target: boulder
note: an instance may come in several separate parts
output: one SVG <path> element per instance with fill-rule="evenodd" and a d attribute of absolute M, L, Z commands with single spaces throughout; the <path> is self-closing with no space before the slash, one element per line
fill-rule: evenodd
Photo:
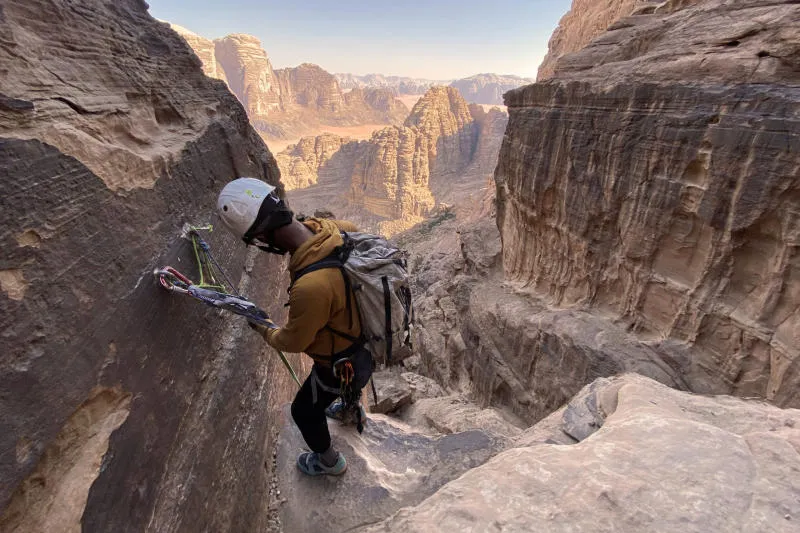
<path fill-rule="evenodd" d="M 450 395 L 436 398 L 424 398 L 416 401 L 401 412 L 400 418 L 413 427 L 424 428 L 444 434 L 452 434 L 479 429 L 495 435 L 504 439 L 508 439 L 518 436 L 525 426 L 524 422 L 510 414 L 502 412 L 494 408 L 480 408 L 464 396 Z"/>
<path fill-rule="evenodd" d="M 701 533 L 712 531 L 753 533 L 797 531 L 800 505 L 800 411 L 728 397 L 706 397 L 675 391 L 641 376 L 627 375 L 595 384 L 578 398 L 579 404 L 594 396 L 590 403 L 601 413 L 602 423 L 581 441 L 571 445 L 539 443 L 509 449 L 451 482 L 417 506 L 402 509 L 382 523 L 358 530 L 368 532 L 502 531 L 507 532 L 550 531 Z M 561 411 L 551 416 L 572 427 Z"/>
<path fill-rule="evenodd" d="M 392 413 L 420 399 L 444 396 L 445 392 L 434 380 L 413 372 L 403 372 L 395 368 L 374 372 L 373 379 L 379 403 L 375 404 L 371 389 L 365 392 L 369 398 L 369 412 L 387 414 Z"/>
<path fill-rule="evenodd" d="M 347 473 L 337 477 L 308 477 L 296 468 L 296 456 L 307 449 L 287 410 L 278 446 L 277 465 L 278 486 L 282 500 L 279 515 L 284 530 L 314 533 L 335 533 L 349 531 L 381 520 L 400 509 L 421 502 L 446 483 L 486 461 L 503 448 L 503 442 L 487 432 L 476 429 L 444 436 L 433 437 L 420 433 L 403 423 L 379 414 L 370 414 L 364 431 L 360 436 L 354 428 L 329 421 L 334 445 L 344 454 L 348 462 Z"/>

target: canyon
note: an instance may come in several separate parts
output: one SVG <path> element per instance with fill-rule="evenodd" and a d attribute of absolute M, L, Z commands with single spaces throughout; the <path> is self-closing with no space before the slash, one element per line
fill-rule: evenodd
<path fill-rule="evenodd" d="M 233 34 L 214 40 L 207 39 L 177 24 L 170 24 L 172 28 L 182 36 L 195 52 L 207 76 L 224 81 L 246 109 L 252 125 L 277 153 L 298 142 L 300 138 L 343 130 L 343 136 L 361 133 L 367 126 L 374 132 L 387 125 L 402 125 L 410 108 L 432 87 L 448 85 L 457 88 L 468 103 L 503 106 L 502 93 L 533 81 L 515 76 L 500 76 L 493 74 L 481 74 L 455 81 L 437 81 L 376 74 L 361 76 L 350 74 L 330 74 L 315 64 L 305 63 L 293 68 L 274 69 L 270 60 L 259 39 L 248 34 Z M 363 140 L 370 136 L 362 133 L 358 139 Z"/>
<path fill-rule="evenodd" d="M 340 531 L 449 531 L 465 529 L 515 531 L 793 531 L 800 508 L 799 384 L 797 224 L 800 219 L 799 93 L 800 7 L 794 2 L 642 2 L 628 13 L 615 2 L 578 2 L 567 20 L 597 21 L 597 13 L 612 13 L 588 39 L 562 28 L 560 38 L 584 47 L 561 54 L 546 80 L 506 94 L 509 118 L 495 173 L 496 198 L 486 203 L 483 216 L 436 216 L 395 238 L 410 252 L 417 317 L 415 371 L 433 379 L 440 388 L 395 395 L 392 418 L 370 415 L 378 421 L 361 443 L 343 429 L 336 434 L 356 457 L 357 480 L 347 482 L 351 494 L 332 503 L 358 509 L 374 501 L 385 517 L 337 518 Z M 289 469 L 289 450 L 299 442 L 287 427 L 278 454 L 279 486 L 292 492 L 301 479 Z M 410 475 L 390 443 L 406 442 L 422 475 Z M 303 524 L 298 508 L 286 501 L 282 514 L 285 524 Z M 396 383 L 386 394 L 409 387 L 409 375 L 381 377 Z M 447 454 L 451 445 L 465 451 L 460 464 Z"/>
<path fill-rule="evenodd" d="M 207 76 L 224 81 L 243 105 L 254 128 L 269 142 L 278 142 L 317 132 L 324 126 L 343 127 L 370 124 L 401 124 L 406 114 L 406 107 L 395 99 L 395 92 L 389 87 L 365 88 L 356 87 L 349 91 L 343 91 L 335 77 L 315 64 L 305 63 L 293 68 L 274 69 L 270 60 L 259 39 L 248 34 L 233 34 L 211 41 L 177 25 L 170 25 L 187 41 L 198 57 Z"/>
<path fill-rule="evenodd" d="M 693 392 L 758 396 L 786 406 L 800 406 L 799 316 L 795 230 L 798 196 L 797 46 L 798 6 L 788 3 L 741 2 L 735 9 L 720 1 L 668 2 L 652 13 L 642 12 L 619 22 L 580 52 L 562 57 L 550 82 L 511 92 L 506 98 L 511 113 L 507 136 L 526 135 L 531 120 L 541 125 L 542 136 L 525 138 L 515 149 L 502 151 L 497 172 L 498 224 L 503 240 L 505 279 L 540 295 L 546 302 L 561 307 L 581 305 L 605 314 L 658 350 L 682 372 Z M 694 24 L 699 16 L 708 22 L 700 28 Z M 543 206 L 532 215 L 529 205 Z"/>
<path fill-rule="evenodd" d="M 433 87 L 422 96 L 401 126 L 389 127 L 374 132 L 369 140 L 358 141 L 327 134 L 302 140 L 276 156 L 292 208 L 311 215 L 320 207 L 338 216 L 355 222 L 364 229 L 390 235 L 411 227 L 439 209 L 454 205 L 470 205 L 484 196 L 492 174 L 508 116 L 497 108 L 486 112 L 479 106 L 468 104 L 455 88 Z"/>
<path fill-rule="evenodd" d="M 0 531 L 29 531 L 524 531 L 795 532 L 800 512 L 800 6 L 791 0 L 576 0 L 554 34 L 537 82 L 505 93 L 505 110 L 470 104 L 455 87 L 425 86 L 412 110 L 396 108 L 395 87 L 343 89 L 337 78 L 310 64 L 275 71 L 257 39 L 238 33 L 212 42 L 151 18 L 142 1 L 8 0 L 0 8 L 0 178 L 2 182 L 0 290 Z M 221 185 L 244 174 L 273 183 L 299 214 L 351 218 L 369 230 L 385 232 L 407 252 L 415 306 L 414 357 L 374 375 L 378 396 L 363 434 L 331 421 L 334 441 L 347 457 L 349 471 L 340 478 L 305 478 L 294 464 L 305 445 L 287 410 L 296 387 L 276 356 L 239 318 L 166 293 L 155 285 L 152 269 L 167 263 L 194 276 L 192 244 L 181 236 L 183 225 L 220 224 L 212 208 Z M 280 323 L 285 319 L 285 259 L 248 249 L 221 230 L 204 234 L 237 286 Z M 316 130 L 322 123 L 367 126 L 371 121 L 390 122 L 361 140 Z M 274 156 L 263 139 L 286 142 L 293 134 L 300 138 Z M 288 354 L 303 377 L 311 370 L 303 356 Z"/>

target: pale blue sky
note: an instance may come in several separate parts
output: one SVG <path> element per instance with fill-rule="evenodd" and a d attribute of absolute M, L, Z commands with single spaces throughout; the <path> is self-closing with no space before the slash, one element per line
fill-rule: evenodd
<path fill-rule="evenodd" d="M 376 73 L 436 79 L 451 79 L 486 72 L 534 77 L 538 66 L 546 52 L 547 42 L 559 19 L 570 8 L 571 0 L 419 0 L 401 1 L 379 0 L 215 0 L 148 0 L 153 17 L 178 24 L 208 38 L 220 37 L 230 33 L 249 33 L 260 38 L 275 68 L 294 66 L 304 62 L 316 63 L 331 72 Z"/>

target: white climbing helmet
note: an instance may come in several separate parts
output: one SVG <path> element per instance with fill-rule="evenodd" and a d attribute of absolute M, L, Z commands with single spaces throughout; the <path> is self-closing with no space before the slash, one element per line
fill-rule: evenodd
<path fill-rule="evenodd" d="M 243 177 L 233 180 L 224 187 L 218 196 L 217 205 L 217 211 L 224 225 L 236 236 L 243 239 L 256 221 L 265 199 L 275 191 L 276 187 L 254 178 Z M 271 197 L 276 205 L 282 203 L 277 196 L 273 195 Z"/>

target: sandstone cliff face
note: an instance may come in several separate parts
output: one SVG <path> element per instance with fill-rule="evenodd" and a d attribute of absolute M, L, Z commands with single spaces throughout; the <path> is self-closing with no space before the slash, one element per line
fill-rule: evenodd
<path fill-rule="evenodd" d="M 252 123 L 258 130 L 269 131 L 269 116 L 279 110 L 281 105 L 281 86 L 270 61 L 259 40 L 252 36 L 244 34 L 235 34 L 214 41 L 215 47 L 215 57 L 224 72 L 230 88 L 245 108 Z"/>
<path fill-rule="evenodd" d="M 780 405 L 800 405 L 800 264 L 798 260 L 800 117 L 800 6 L 793 2 L 742 1 L 735 4 L 713 0 L 701 3 L 667 2 L 655 12 L 625 19 L 583 51 L 560 60 L 553 80 L 508 93 L 510 120 L 497 171 L 498 222 L 503 236 L 505 276 L 559 306 L 581 305 L 620 320 L 680 369 L 692 391 L 762 396 Z"/>
<path fill-rule="evenodd" d="M 429 147 L 430 139 L 416 129 L 402 127 L 382 129 L 374 134 L 358 159 L 353 172 L 349 192 L 351 201 L 371 213 L 389 219 L 399 219 L 405 216 L 418 217 L 429 212 L 435 203 L 429 187 L 430 173 Z"/>
<path fill-rule="evenodd" d="M 325 71 L 316 65 L 305 63 L 295 68 L 287 69 L 281 69 L 277 72 L 279 79 L 281 96 L 288 102 L 293 102 L 305 107 L 334 113 L 341 110 L 344 100 L 343 96 L 334 76 Z"/>
<path fill-rule="evenodd" d="M 289 139 L 317 132 L 325 126 L 351 126 L 363 124 L 399 124 L 405 118 L 406 110 L 402 103 L 395 100 L 389 89 L 364 89 L 350 94 L 343 91 L 336 78 L 316 65 L 305 63 L 297 67 L 274 70 L 266 52 L 258 38 L 245 34 L 233 34 L 213 41 L 213 50 L 209 49 L 208 41 L 182 28 L 172 27 L 184 37 L 203 63 L 207 75 L 227 80 L 231 90 L 244 106 L 254 127 L 268 140 Z"/>
<path fill-rule="evenodd" d="M 798 450 L 800 411 L 724 397 L 703 397 L 675 391 L 634 374 L 608 380 L 597 380 L 556 413 L 524 433 L 504 451 L 447 484 L 419 505 L 407 506 L 381 522 L 356 530 L 365 532 L 538 531 L 558 532 L 589 531 L 612 532 L 657 531 L 667 533 L 726 531 L 791 533 L 797 529 L 800 457 Z"/>
<path fill-rule="evenodd" d="M 677 388 L 687 388 L 683 378 L 658 352 L 638 342 L 634 335 L 587 311 L 554 309 L 503 279 L 500 235 L 493 216 L 469 217 L 457 212 L 455 217 L 441 216 L 397 237 L 399 241 L 410 253 L 415 301 L 415 346 L 420 358 L 420 370 L 444 386 L 448 392 L 467 395 L 483 407 L 496 407 L 511 413 L 528 424 L 534 424 L 564 404 L 586 384 L 598 378 L 626 372 L 636 372 Z"/>
<path fill-rule="evenodd" d="M 349 106 L 354 107 L 359 106 L 362 99 L 366 106 L 384 114 L 392 120 L 405 116 L 407 112 L 405 105 L 396 98 L 396 93 L 394 89 L 386 88 L 374 88 L 360 89 L 356 88 L 344 94 L 345 102 Z"/>
<path fill-rule="evenodd" d="M 308 213 L 324 206 L 338 215 L 356 219 L 363 225 L 384 233 L 395 233 L 416 223 L 432 212 L 437 203 L 451 203 L 484 194 L 487 180 L 493 171 L 507 116 L 499 111 L 485 112 L 478 106 L 470 107 L 454 88 L 436 87 L 427 92 L 408 116 L 403 127 L 386 128 L 375 132 L 368 142 L 348 142 L 333 156 L 325 160 L 319 159 L 318 152 L 332 146 L 333 137 L 327 136 L 304 140 L 290 151 L 279 156 L 279 163 L 286 180 L 294 186 L 289 199 L 297 209 Z M 301 190 L 299 185 L 316 182 L 315 186 Z M 316 162 L 311 165 L 304 163 L 311 160 Z M 315 181 L 313 172 L 320 176 Z"/>
<path fill-rule="evenodd" d="M 356 476 L 333 495 L 300 477 L 291 465 L 300 440 L 290 427 L 284 431 L 278 457 L 278 485 L 292 495 L 279 512 L 286 530 L 316 530 L 297 494 L 311 495 L 328 531 L 598 531 L 619 532 L 794 531 L 799 513 L 800 411 L 756 401 L 696 393 L 731 393 L 766 398 L 783 405 L 798 405 L 797 321 L 800 302 L 797 289 L 798 161 L 797 2 L 708 1 L 694 6 L 688 1 L 662 2 L 618 23 L 583 52 L 562 58 L 553 80 L 511 92 L 507 99 L 512 114 L 496 171 L 498 220 L 470 219 L 448 210 L 397 238 L 409 252 L 416 307 L 416 356 L 407 366 L 437 380 L 442 389 L 426 384 L 407 395 L 397 390 L 419 381 L 404 373 L 393 388 L 384 375 L 377 380 L 387 398 L 378 408 L 394 411 L 394 420 L 374 414 L 362 440 L 335 429 Z M 386 172 L 386 161 L 403 160 L 403 135 L 412 136 L 426 120 L 418 115 L 403 128 L 384 130 L 381 147 L 368 146 L 372 164 Z M 473 124 L 491 128 L 494 120 L 473 115 Z M 438 119 L 430 119 L 428 132 L 440 131 Z M 435 156 L 457 151 L 457 141 Z M 487 409 L 467 405 L 465 395 Z M 413 397 L 422 388 L 434 397 Z M 337 511 L 366 508 L 364 514 Z M 453 461 L 455 447 L 464 460 Z"/>
<path fill-rule="evenodd" d="M 351 139 L 330 134 L 324 134 L 317 137 L 309 137 L 303 138 L 295 145 L 290 146 L 276 157 L 279 167 L 282 171 L 282 181 L 287 191 L 309 187 L 330 176 L 334 179 L 341 174 L 347 175 L 351 173 L 353 164 L 346 165 L 346 161 L 353 159 L 351 153 L 358 143 L 353 143 Z M 335 163 L 345 162 L 344 166 Z M 335 156 L 336 160 L 332 162 Z"/>
<path fill-rule="evenodd" d="M 800 82 L 800 60 L 797 31 L 798 9 L 793 1 L 747 1 L 735 6 L 723 5 L 719 2 L 698 2 L 694 0 L 671 0 L 661 3 L 655 10 L 641 9 L 640 14 L 620 21 L 579 53 L 565 57 L 555 65 L 555 77 L 560 80 L 590 81 L 594 83 L 616 83 L 622 80 L 643 83 L 674 84 L 679 82 L 715 85 L 772 84 L 782 86 L 797 86 Z M 691 41 L 691 47 L 678 47 L 675 43 Z M 725 24 L 719 22 L 726 16 L 729 21 Z M 698 26 L 698 19 L 705 21 Z"/>
<path fill-rule="evenodd" d="M 420 133 L 422 158 L 427 155 L 430 171 L 430 186 L 435 195 L 443 201 L 448 189 L 472 159 L 479 131 L 474 123 L 474 119 L 467 103 L 457 90 L 447 87 L 434 87 L 427 92 L 415 105 L 405 122 L 406 127 L 414 129 Z"/>
<path fill-rule="evenodd" d="M 265 527 L 267 479 L 265 444 L 271 433 L 271 405 L 288 399 L 291 389 L 283 373 L 273 368 L 261 342 L 238 317 L 223 316 L 195 302 L 167 294 L 154 286 L 153 267 L 171 263 L 193 277 L 191 246 L 178 237 L 182 224 L 211 222 L 216 193 L 226 181 L 244 173 L 278 184 L 278 171 L 273 158 L 248 123 L 243 109 L 221 82 L 205 77 L 194 54 L 172 30 L 148 16 L 144 2 L 129 0 L 91 2 L 23 0 L 3 2 L 0 11 L 0 173 L 3 189 L 0 199 L 0 330 L 0 531 L 255 531 Z M 217 257 L 244 291 L 260 302 L 277 301 L 279 263 L 246 256 L 242 246 L 219 231 L 209 236 Z"/>
<path fill-rule="evenodd" d="M 553 76 L 555 65 L 562 56 L 581 50 L 595 38 L 602 34 L 617 21 L 636 12 L 651 12 L 665 4 L 664 0 L 573 0 L 571 10 L 562 17 L 548 44 L 548 52 L 538 70 L 538 80 L 542 81 Z M 690 0 L 682 3 L 692 3 L 697 0 Z"/>
<path fill-rule="evenodd" d="M 486 73 L 488 74 L 479 74 L 466 78 L 456 80 L 449 85 L 456 88 L 468 102 L 480 104 L 503 105 L 503 94 L 508 91 L 534 82 L 535 80 L 508 75 L 504 76 Z"/>
<path fill-rule="evenodd" d="M 184 38 L 201 61 L 203 70 L 207 76 L 227 82 L 225 71 L 222 66 L 217 62 L 216 53 L 216 46 L 215 42 L 198 35 L 183 27 L 175 24 L 170 24 L 171 28 Z"/>

